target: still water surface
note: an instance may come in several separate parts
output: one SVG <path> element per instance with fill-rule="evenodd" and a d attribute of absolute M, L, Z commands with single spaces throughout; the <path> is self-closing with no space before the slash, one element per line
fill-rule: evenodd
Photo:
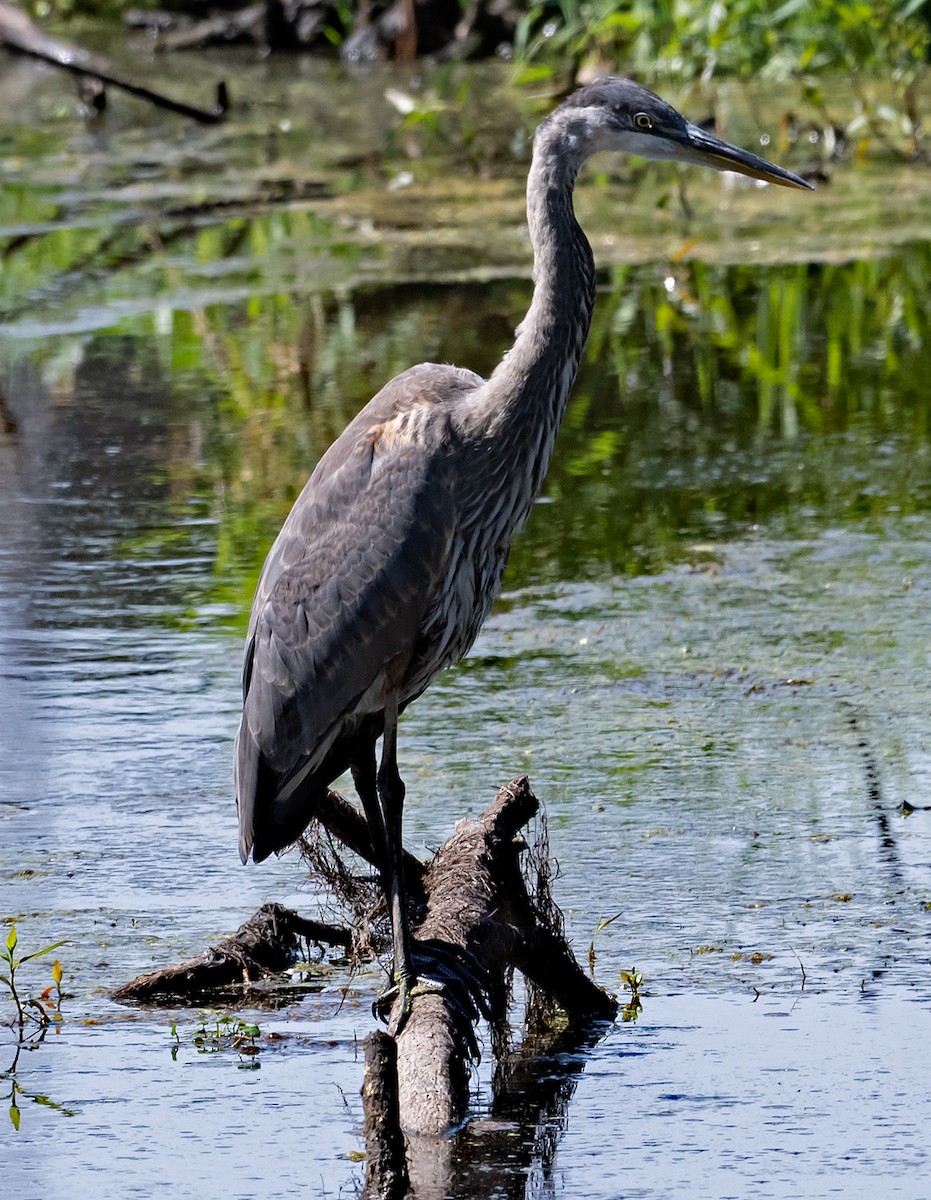
<path fill-rule="evenodd" d="M 487 1063 L 477 1075 L 473 1122 L 451 1154 L 446 1195 L 583 1197 L 927 1195 L 931 1058 L 931 424 L 930 241 L 910 226 L 856 254 L 869 232 L 810 249 L 786 231 L 827 223 L 825 206 L 838 196 L 834 229 L 857 225 L 846 197 L 879 194 L 899 168 L 885 163 L 819 192 L 816 207 L 706 182 L 693 194 L 697 217 L 653 210 L 655 182 L 619 177 L 612 205 L 628 204 L 623 235 L 659 225 L 658 241 L 600 242 L 602 293 L 587 357 L 546 490 L 513 554 L 504 594 L 468 661 L 437 683 L 403 720 L 407 842 L 424 855 L 511 776 L 527 771 L 547 810 L 559 901 L 581 958 L 594 941 L 596 978 L 612 991 L 632 966 L 645 976 L 642 1014 L 562 1056 L 510 1114 L 491 1113 Z M 242 627 L 263 551 L 321 449 L 387 376 L 425 356 L 490 369 L 530 298 L 520 224 L 520 120 L 475 135 L 481 149 L 498 146 L 501 188 L 444 160 L 441 181 L 399 147 L 384 81 L 364 81 L 373 123 L 302 150 L 283 123 L 308 96 L 320 114 L 338 81 L 319 66 L 274 87 L 221 135 L 214 159 L 199 132 L 183 148 L 166 117 L 89 129 L 43 77 L 17 75 L 24 116 L 2 130 L 17 188 L 5 192 L 0 474 L 0 914 L 16 921 L 25 951 L 64 937 L 64 1024 L 15 1063 L 21 1128 L 0 1124 L 1 1173 L 9 1195 L 236 1197 L 357 1194 L 362 1042 L 379 976 L 330 970 L 316 990 L 275 1011 L 242 1010 L 262 1026 L 259 1067 L 232 1054 L 198 1055 L 192 1013 L 119 1009 L 107 993 L 140 971 L 199 951 L 269 898 L 312 912 L 321 899 L 293 856 L 249 870 L 238 864 L 230 774 Z M 276 135 L 279 176 L 322 179 L 326 196 L 271 212 L 242 198 L 255 182 L 250 152 Z M 235 197 L 237 211 L 167 216 L 152 197 L 196 202 L 219 191 Z M 501 217 L 486 237 L 460 220 L 472 193 Z M 409 165 L 416 178 L 407 210 L 393 185 Z M 594 190 L 580 202 L 603 229 L 605 199 Z M 669 257 L 693 238 L 702 251 Z M 34 989 L 50 981 L 39 959 Z"/>

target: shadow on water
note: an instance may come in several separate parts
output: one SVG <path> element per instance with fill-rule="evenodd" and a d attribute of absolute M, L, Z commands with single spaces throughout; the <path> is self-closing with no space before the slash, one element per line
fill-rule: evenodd
<path fill-rule="evenodd" d="M 513 553 L 503 594 L 473 654 L 405 716 L 409 844 L 421 855 L 442 842 L 457 817 L 484 807 L 484 786 L 527 769 L 546 804 L 569 931 L 607 988 L 633 967 L 645 977 L 643 1014 L 600 1039 L 549 1048 L 548 1068 L 495 1093 L 480 1074 L 473 1123 L 440 1156 L 454 1196 L 825 1195 L 863 1182 L 903 1195 L 927 1164 L 931 832 L 924 809 L 931 773 L 927 692 L 931 529 L 931 242 L 914 220 L 869 239 L 859 205 L 895 189 L 892 169 L 863 167 L 856 188 L 843 171 L 802 216 L 767 194 L 689 182 L 698 216 L 688 223 L 668 204 L 655 211 L 657 177 L 630 171 L 582 195 L 601 265 L 595 326 L 546 489 Z M 238 867 L 229 777 L 241 631 L 264 552 L 318 454 L 385 379 L 416 360 L 456 361 L 487 372 L 507 346 L 530 297 L 520 212 L 522 116 L 511 102 L 475 132 L 474 158 L 501 166 L 494 184 L 468 163 L 404 158 L 383 82 L 362 82 L 372 119 L 348 115 L 338 138 L 307 135 L 336 84 L 323 76 L 306 83 L 312 101 L 292 132 L 272 99 L 249 107 L 241 126 L 208 135 L 128 123 L 98 130 L 46 118 L 32 90 L 34 129 L 2 127 L 19 172 L 0 200 L 0 856 L 0 911 L 32 945 L 66 938 L 64 1023 L 15 1064 L 22 1128 L 4 1131 L 0 1154 L 11 1195 L 43 1195 L 66 1179 L 76 1199 L 99 1194 L 100 1172 L 121 1171 L 126 1196 L 354 1195 L 359 1179 L 358 1037 L 380 979 L 323 963 L 313 991 L 278 1011 L 241 1006 L 260 1026 L 258 1070 L 196 1049 L 192 1014 L 117 1010 L 107 993 L 142 970 L 194 954 L 270 897 L 306 910 L 324 902 L 288 858 L 249 872 Z"/>

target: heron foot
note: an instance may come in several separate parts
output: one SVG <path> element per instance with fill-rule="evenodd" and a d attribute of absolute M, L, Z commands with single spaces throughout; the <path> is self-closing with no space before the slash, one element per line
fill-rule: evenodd
<path fill-rule="evenodd" d="M 490 1001 L 493 985 L 489 973 L 472 953 L 459 945 L 434 939 L 416 942 L 413 958 L 420 976 L 426 974 L 442 984 L 456 1014 L 470 1023 L 475 1023 L 480 1016 L 492 1020 Z"/>
<path fill-rule="evenodd" d="M 438 993 L 443 996 L 452 1015 L 460 1029 L 473 1058 L 480 1058 L 474 1035 L 474 1025 L 481 1016 L 491 1019 L 489 998 L 492 986 L 488 972 L 469 951 L 454 944 L 432 939 L 414 942 L 411 954 L 411 964 L 416 973 L 410 976 L 394 974 L 394 981 L 373 1004 L 373 1016 L 389 1025 L 389 1030 L 396 1038 L 408 1021 L 414 996 Z"/>
<path fill-rule="evenodd" d="M 388 1026 L 388 1030 L 394 1037 L 398 1036 L 409 1018 L 414 997 L 421 995 L 445 993 L 445 986 L 441 981 L 426 977 L 415 976 L 400 978 L 386 988 L 376 999 L 372 1005 L 373 1016 Z"/>

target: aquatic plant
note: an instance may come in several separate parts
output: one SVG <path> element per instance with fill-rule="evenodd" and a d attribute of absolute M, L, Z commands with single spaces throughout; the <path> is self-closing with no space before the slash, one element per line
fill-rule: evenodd
<path fill-rule="evenodd" d="M 620 978 L 622 983 L 630 992 L 630 998 L 621 1011 L 621 1018 L 623 1022 L 635 1021 L 643 1009 L 641 989 L 644 981 L 641 972 L 632 967 L 629 971 L 620 971 Z"/>
<path fill-rule="evenodd" d="M 19 1030 L 19 1040 L 23 1040 L 26 1023 L 33 1020 L 43 1029 L 54 1020 L 60 1020 L 62 968 L 57 958 L 52 965 L 53 984 L 45 989 L 38 997 L 30 995 L 22 996 L 17 985 L 17 972 L 25 963 L 46 955 L 66 944 L 65 940 L 53 943 L 29 954 L 15 955 L 18 939 L 16 925 L 12 924 L 4 945 L 0 949 L 0 958 L 6 965 L 6 974 L 0 974 L 0 982 L 8 988 L 16 1010 L 15 1020 Z"/>
<path fill-rule="evenodd" d="M 202 1017 L 190 1035 L 190 1040 L 198 1054 L 214 1054 L 226 1051 L 236 1052 L 240 1057 L 240 1067 L 244 1069 L 258 1069 L 260 1065 L 257 1058 L 261 1048 L 255 1041 L 260 1035 L 260 1029 L 257 1023 L 246 1021 L 236 1015 L 217 1013 Z M 182 1044 L 182 1039 L 175 1022 L 171 1028 L 171 1035 L 174 1040 L 172 1047 L 172 1058 L 176 1059 Z"/>

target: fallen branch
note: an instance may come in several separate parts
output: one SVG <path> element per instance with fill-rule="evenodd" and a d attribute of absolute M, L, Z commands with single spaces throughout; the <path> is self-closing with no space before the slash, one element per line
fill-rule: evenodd
<path fill-rule="evenodd" d="M 280 904 L 265 904 L 230 937 L 185 962 L 142 975 L 116 990 L 112 997 L 122 1003 L 196 1002 L 208 993 L 268 978 L 282 971 L 296 960 L 300 940 L 337 946 L 348 952 L 354 948 L 354 937 L 351 929 L 307 919 Z M 374 864 L 374 853 L 365 817 L 338 793 L 328 791 L 318 810 L 317 822 L 331 836 L 365 860 Z M 426 867 L 408 851 L 404 854 L 405 873 L 414 908 L 423 905 L 423 878 Z M 361 946 L 370 945 L 370 938 L 359 938 Z"/>
<path fill-rule="evenodd" d="M 69 44 L 52 37 L 35 25 L 22 10 L 7 0 L 0 0 L 0 45 L 19 53 L 38 59 L 81 78 L 97 84 L 115 87 L 157 106 L 205 124 L 216 124 L 224 120 L 229 105 L 225 83 L 218 84 L 216 104 L 210 109 L 202 109 L 171 98 L 150 88 L 129 81 L 113 74 L 106 60 L 80 47 Z"/>
<path fill-rule="evenodd" d="M 336 792 L 328 790 L 318 808 L 315 819 L 329 834 L 371 865 L 376 868 L 376 858 L 366 818 L 357 808 Z M 403 853 L 403 868 L 408 889 L 414 889 L 414 901 L 419 903 L 422 896 L 422 881 L 427 868 L 422 862 L 405 849 Z"/>
<path fill-rule="evenodd" d="M 366 1174 L 361 1200 L 401 1200 L 408 1194 L 409 1182 L 404 1138 L 399 1121 L 397 1076 L 397 1045 L 393 1038 L 378 1030 L 365 1039 L 365 1055 L 364 1078 L 362 1089 L 366 1154 Z"/>
<path fill-rule="evenodd" d="M 412 910 L 423 915 L 414 928 L 415 948 L 425 973 L 446 978 L 443 990 L 417 990 L 409 1018 L 397 1040 L 397 1131 L 434 1137 L 458 1125 L 465 1115 L 471 1062 L 475 1055 L 474 1025 L 480 1008 L 490 1020 L 493 1050 L 499 1064 L 506 1058 L 508 993 L 512 968 L 519 969 L 550 1006 L 562 1008 L 572 1028 L 596 1020 L 614 1020 L 617 1002 L 597 987 L 576 962 L 564 938 L 559 914 L 549 896 L 543 854 L 537 884 L 529 888 L 521 862 L 528 848 L 519 830 L 538 812 L 538 802 L 524 776 L 503 787 L 480 819 L 460 822 L 426 869 L 410 855 L 405 863 Z M 353 939 L 350 932 L 308 921 L 277 905 L 267 905 L 230 940 L 181 965 L 141 977 L 114 993 L 120 1001 L 149 1001 L 183 994 L 189 996 L 274 974 L 293 961 L 299 938 L 329 941 L 347 948 L 365 943 L 365 937 Z M 330 792 L 318 810 L 316 821 L 331 839 L 338 839 L 369 861 L 374 857 L 365 819 L 350 803 Z M 358 896 L 357 911 L 369 922 L 380 910 L 372 907 L 373 881 L 358 882 L 335 853 L 328 860 L 319 842 L 313 853 L 331 882 L 351 901 Z M 384 1195 L 402 1184 L 388 1181 Z M 372 1082 L 371 1095 L 387 1093 Z"/>
<path fill-rule="evenodd" d="M 312 943 L 324 942 L 348 950 L 352 937 L 348 930 L 304 918 L 278 904 L 265 904 L 233 936 L 180 964 L 141 975 L 116 990 L 112 999 L 125 1003 L 189 1002 L 202 999 L 205 994 L 275 976 L 295 961 L 302 939 Z"/>

